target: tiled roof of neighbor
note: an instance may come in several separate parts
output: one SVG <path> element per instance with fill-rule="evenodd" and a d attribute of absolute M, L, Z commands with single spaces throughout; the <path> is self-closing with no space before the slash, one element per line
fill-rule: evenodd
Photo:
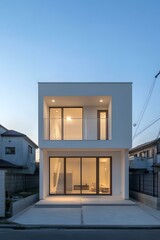
<path fill-rule="evenodd" d="M 25 137 L 26 135 L 16 131 L 12 130 L 8 130 L 2 134 L 0 135 L 3 136 L 8 136 L 21 137 Z"/>
<path fill-rule="evenodd" d="M 6 130 L 7 130 L 7 128 L 0 124 L 0 127 Z"/>
<path fill-rule="evenodd" d="M 5 131 L 2 135 L 1 133 L 1 137 L 23 137 L 29 142 L 36 148 L 38 148 L 38 146 L 29 138 L 24 134 L 13 130 L 9 130 Z"/>
<path fill-rule="evenodd" d="M 2 159 L 0 159 L 0 169 L 3 168 L 24 168 L 20 166 L 18 166 Z"/>
<path fill-rule="evenodd" d="M 137 146 L 133 148 L 132 147 L 129 151 L 130 154 L 136 152 L 136 151 L 140 151 L 146 148 L 151 147 L 157 144 L 160 140 L 160 138 L 156 138 L 158 139 L 155 139 L 151 141 L 145 143 Z"/>

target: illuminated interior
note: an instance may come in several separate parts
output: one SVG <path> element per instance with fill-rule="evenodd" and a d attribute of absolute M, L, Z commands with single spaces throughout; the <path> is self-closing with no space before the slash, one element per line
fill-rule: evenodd
<path fill-rule="evenodd" d="M 50 140 L 82 140 L 82 108 L 50 108 Z"/>
<path fill-rule="evenodd" d="M 107 113 L 105 112 L 100 112 L 100 140 L 106 140 L 107 138 Z"/>
<path fill-rule="evenodd" d="M 111 194 L 111 158 L 107 157 L 102 158 L 90 157 L 76 157 L 58 158 L 50 158 L 50 194 Z"/>

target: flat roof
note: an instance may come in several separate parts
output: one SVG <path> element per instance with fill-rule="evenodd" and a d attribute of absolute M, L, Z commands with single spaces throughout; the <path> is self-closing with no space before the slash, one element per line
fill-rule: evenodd
<path fill-rule="evenodd" d="M 132 84 L 132 82 L 38 82 L 38 84 Z"/>

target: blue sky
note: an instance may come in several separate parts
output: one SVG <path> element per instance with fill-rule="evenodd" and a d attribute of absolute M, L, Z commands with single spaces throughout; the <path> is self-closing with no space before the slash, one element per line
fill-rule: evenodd
<path fill-rule="evenodd" d="M 133 122 L 137 121 L 150 87 L 155 75 L 160 69 L 160 0 L 154 0 L 55 0 L 0 0 L 0 114 L 0 123 L 10 129 L 14 129 L 21 132 L 25 133 L 37 143 L 38 133 L 38 96 L 37 94 L 38 86 L 37 82 L 44 81 L 88 81 L 133 82 Z M 139 129 L 140 130 L 159 116 L 160 116 L 160 109 L 159 105 L 160 97 L 160 76 L 159 76 L 149 104 Z M 160 127 L 160 121 L 137 137 L 134 142 L 135 145 L 156 138 Z"/>

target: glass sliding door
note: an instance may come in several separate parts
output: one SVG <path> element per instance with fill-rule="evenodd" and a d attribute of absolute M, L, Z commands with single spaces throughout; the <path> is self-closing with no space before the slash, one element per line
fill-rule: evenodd
<path fill-rule="evenodd" d="M 81 174 L 80 167 L 80 158 L 66 158 L 66 194 L 80 194 L 81 192 L 81 185 L 80 172 Z"/>
<path fill-rule="evenodd" d="M 100 140 L 104 140 L 108 139 L 108 111 L 106 110 L 98 110 L 98 139 Z"/>
<path fill-rule="evenodd" d="M 82 108 L 72 108 L 68 107 L 70 108 L 50 108 L 50 131 L 49 129 L 50 140 L 82 140 L 82 121 Z"/>
<path fill-rule="evenodd" d="M 82 158 L 82 194 L 96 194 L 97 190 L 96 183 L 96 158 Z"/>
<path fill-rule="evenodd" d="M 50 178 L 49 182 L 50 188 L 50 194 L 107 194 L 111 194 L 112 190 L 111 189 L 111 171 L 112 173 L 111 166 L 111 157 L 72 157 L 66 157 L 62 158 L 50 157 Z"/>
<path fill-rule="evenodd" d="M 50 194 L 64 194 L 64 158 L 50 158 Z"/>
<path fill-rule="evenodd" d="M 82 140 L 82 108 L 64 108 L 63 111 L 63 115 L 64 119 L 63 124 L 64 132 L 63 139 L 66 140 Z"/>
<path fill-rule="evenodd" d="M 62 140 L 62 109 L 60 108 L 50 108 L 50 140 Z"/>
<path fill-rule="evenodd" d="M 99 158 L 99 194 L 110 194 L 111 192 L 111 162 L 110 158 Z"/>

